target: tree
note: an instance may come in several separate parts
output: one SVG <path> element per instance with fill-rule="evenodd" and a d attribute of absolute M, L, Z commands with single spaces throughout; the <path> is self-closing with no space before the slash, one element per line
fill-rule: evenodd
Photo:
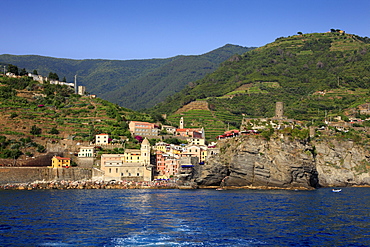
<path fill-rule="evenodd" d="M 12 114 L 11 112 L 10 118 L 12 119 L 17 117 L 18 115 L 18 114 L 13 112 Z"/>
<path fill-rule="evenodd" d="M 302 35 L 304 33 L 300 32 L 297 32 L 298 35 Z"/>
<path fill-rule="evenodd" d="M 30 134 L 31 133 L 33 135 L 40 135 L 41 133 L 41 128 L 39 128 L 35 125 L 34 124 L 31 128 Z"/>
<path fill-rule="evenodd" d="M 48 132 L 51 134 L 55 134 L 55 135 L 59 134 L 59 131 L 54 127 Z"/>
<path fill-rule="evenodd" d="M 25 68 L 21 69 L 21 70 L 19 74 L 21 75 L 19 76 L 23 76 L 27 75 L 27 72 Z"/>
<path fill-rule="evenodd" d="M 66 82 L 66 77 L 63 77 L 63 78 L 62 82 Z"/>
<path fill-rule="evenodd" d="M 49 74 L 48 78 L 52 80 L 59 80 L 59 76 L 55 73 L 51 72 L 49 72 Z"/>
<path fill-rule="evenodd" d="M 18 68 L 17 66 L 10 64 L 8 66 L 8 72 L 12 73 L 16 75 L 19 75 Z"/>
<path fill-rule="evenodd" d="M 32 74 L 37 75 L 38 75 L 38 74 L 37 70 L 33 70 Z"/>
<path fill-rule="evenodd" d="M 39 144 L 37 146 L 37 152 L 42 153 L 43 153 L 47 150 L 46 149 L 43 145 Z"/>

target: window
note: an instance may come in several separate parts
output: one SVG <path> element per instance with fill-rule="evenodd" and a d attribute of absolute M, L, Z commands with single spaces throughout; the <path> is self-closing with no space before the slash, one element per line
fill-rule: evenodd
<path fill-rule="evenodd" d="M 137 176 L 140 176 L 139 172 L 138 174 L 137 172 Z"/>

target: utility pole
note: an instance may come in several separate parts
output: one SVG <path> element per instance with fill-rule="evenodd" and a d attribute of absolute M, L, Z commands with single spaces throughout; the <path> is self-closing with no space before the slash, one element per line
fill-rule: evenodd
<path fill-rule="evenodd" d="M 78 93 L 77 86 L 77 76 L 76 74 L 74 78 L 75 78 L 74 82 L 75 92 L 76 95 Z"/>

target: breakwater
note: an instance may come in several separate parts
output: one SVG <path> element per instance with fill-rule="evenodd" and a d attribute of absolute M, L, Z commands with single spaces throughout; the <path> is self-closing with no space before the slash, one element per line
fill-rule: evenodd
<path fill-rule="evenodd" d="M 106 181 L 96 181 L 88 180 L 86 181 L 38 181 L 27 183 L 12 183 L 0 185 L 0 190 L 32 190 L 53 189 L 57 190 L 80 189 L 177 189 L 179 188 L 177 184 L 171 181 L 162 181 L 144 182 L 122 181 L 112 181 L 108 182 Z"/>

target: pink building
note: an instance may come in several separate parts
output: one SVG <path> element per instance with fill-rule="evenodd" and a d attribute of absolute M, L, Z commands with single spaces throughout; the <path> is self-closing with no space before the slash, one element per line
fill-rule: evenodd
<path fill-rule="evenodd" d="M 158 177 L 162 177 L 169 178 L 178 174 L 179 164 L 178 160 L 174 157 L 164 153 L 160 151 L 157 151 L 156 156 L 156 173 Z"/>
<path fill-rule="evenodd" d="M 131 121 L 129 124 L 129 129 L 132 135 L 137 136 L 147 137 L 151 138 L 158 137 L 159 131 L 159 126 L 155 125 L 154 123 L 144 122 L 135 121 Z"/>

